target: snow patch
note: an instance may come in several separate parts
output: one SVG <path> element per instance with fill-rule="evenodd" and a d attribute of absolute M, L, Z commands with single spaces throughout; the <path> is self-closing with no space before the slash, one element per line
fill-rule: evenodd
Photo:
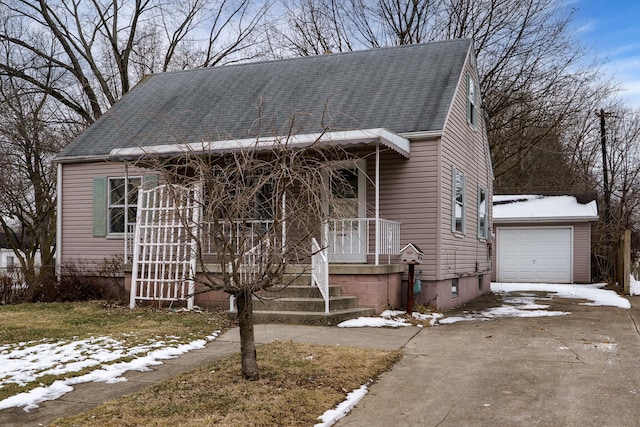
<path fill-rule="evenodd" d="M 334 409 L 326 411 L 322 416 L 318 417 L 322 422 L 314 425 L 314 427 L 329 427 L 336 423 L 340 419 L 349 413 L 354 406 L 368 393 L 368 384 L 366 384 L 348 394 L 346 400 L 342 402 Z"/>
<path fill-rule="evenodd" d="M 149 367 L 162 364 L 161 360 L 172 359 L 192 350 L 204 348 L 207 342 L 214 340 L 221 331 L 216 331 L 205 340 L 195 340 L 187 344 L 171 345 L 165 341 L 151 341 L 147 344 L 126 348 L 124 343 L 109 337 L 96 337 L 68 342 L 63 341 L 53 342 L 35 342 L 4 345 L 0 347 L 0 387 L 6 384 L 13 383 L 23 386 L 45 375 L 62 375 L 76 372 L 95 365 L 95 369 L 83 375 L 55 381 L 51 385 L 38 387 L 0 401 L 0 410 L 15 407 L 21 407 L 27 412 L 35 408 L 43 401 L 54 400 L 73 390 L 73 385 L 90 382 L 104 382 L 110 384 L 126 381 L 122 376 L 128 371 L 150 371 Z M 129 362 L 108 363 L 122 358 L 135 356 L 143 353 Z M 170 342 L 174 342 L 176 337 L 168 337 Z"/>

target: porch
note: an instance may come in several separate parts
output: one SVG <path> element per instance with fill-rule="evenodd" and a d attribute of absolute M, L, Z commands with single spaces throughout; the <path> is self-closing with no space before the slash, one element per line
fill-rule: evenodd
<path fill-rule="evenodd" d="M 256 322 L 261 323 L 334 324 L 346 319 L 378 313 L 391 306 L 402 306 L 401 278 L 405 266 L 396 263 L 400 248 L 400 223 L 384 219 L 364 218 L 345 219 L 327 221 L 322 245 L 312 238 L 311 258 L 308 262 L 286 265 L 284 283 L 275 284 L 270 290 L 261 292 L 255 307 Z M 159 221 L 149 217 L 143 209 L 141 217 L 151 221 L 138 221 L 138 226 L 130 225 L 125 241 L 126 258 L 131 266 L 127 276 L 132 308 L 138 300 L 159 304 L 187 303 L 188 308 L 195 306 L 220 307 L 229 306 L 230 312 L 235 312 L 233 299 L 221 291 L 208 291 L 198 284 L 200 274 L 222 274 L 220 264 L 214 262 L 217 255 L 213 245 L 205 239 L 198 244 L 189 243 L 181 224 L 174 221 Z M 250 273 L 253 264 L 259 263 L 259 249 L 266 232 L 274 226 L 271 220 L 247 220 L 225 225 L 223 232 L 238 239 L 236 245 L 251 248 L 243 254 L 243 268 Z M 198 226 L 205 236 L 211 236 L 213 223 L 203 223 Z M 200 256 L 190 248 L 200 247 Z"/>
<path fill-rule="evenodd" d="M 325 146 L 341 146 L 341 151 L 325 157 L 309 156 L 322 172 L 311 172 L 315 168 L 305 169 L 306 175 L 315 179 L 314 192 L 308 192 L 296 199 L 297 191 L 273 193 L 264 183 L 253 194 L 257 208 L 236 212 L 228 216 L 235 203 L 222 204 L 229 194 L 235 194 L 237 187 L 221 191 L 219 186 L 205 184 L 207 201 L 199 195 L 197 185 L 178 189 L 184 195 L 176 195 L 176 184 L 169 190 L 162 185 L 154 189 L 141 190 L 138 196 L 136 224 L 128 224 L 125 237 L 125 259 L 132 261 L 131 306 L 138 300 L 158 300 L 177 301 L 187 299 L 189 307 L 194 304 L 196 273 L 213 271 L 211 266 L 216 264 L 220 274 L 228 274 L 227 266 L 233 264 L 238 281 L 245 282 L 260 269 L 266 252 L 282 251 L 283 256 L 277 265 L 305 266 L 308 284 L 318 289 L 322 296 L 325 315 L 332 310 L 330 285 L 339 275 L 330 272 L 335 265 L 360 265 L 364 267 L 391 265 L 397 261 L 401 246 L 400 223 L 383 218 L 380 205 L 381 161 L 381 148 L 396 159 L 409 157 L 409 141 L 383 129 L 289 136 L 283 140 L 271 138 L 212 142 L 195 146 L 159 146 L 152 150 L 118 149 L 111 153 L 112 160 L 130 160 L 160 157 L 169 158 L 187 152 L 191 155 L 217 159 L 216 167 L 230 169 L 229 176 L 234 176 L 238 162 L 229 161 L 229 156 L 256 153 L 271 158 L 279 153 Z M 290 220 L 294 211 L 306 211 L 304 197 L 315 197 L 311 216 L 302 221 Z M 388 305 L 389 290 L 381 292 L 386 303 L 375 302 L 376 311 Z M 388 282 L 386 274 L 401 275 L 399 266 L 391 273 L 372 273 Z M 225 217 L 212 222 L 207 220 L 222 211 L 227 212 Z M 215 199 L 218 208 L 212 208 L 208 203 Z M 328 176 L 326 164 L 335 172 Z M 345 155 L 347 147 L 353 148 L 351 154 Z M 224 240 L 224 248 L 220 249 L 220 240 Z M 213 182 L 200 177 L 200 182 Z M 299 234 L 307 236 L 300 241 Z M 287 252 L 297 252 L 292 257 Z"/>

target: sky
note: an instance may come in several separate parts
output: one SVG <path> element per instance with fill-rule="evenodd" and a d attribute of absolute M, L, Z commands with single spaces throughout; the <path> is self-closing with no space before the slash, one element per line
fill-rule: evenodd
<path fill-rule="evenodd" d="M 177 337 L 166 337 L 161 340 L 153 340 L 144 345 L 127 348 L 125 344 L 108 337 L 100 337 L 81 340 L 53 342 L 48 340 L 0 345 L 0 387 L 8 383 L 24 384 L 37 381 L 46 374 L 61 375 L 91 368 L 89 372 L 80 376 L 58 380 L 49 386 L 43 386 L 0 400 L 0 410 L 15 407 L 28 411 L 36 408 L 44 401 L 57 399 L 72 391 L 74 385 L 89 382 L 103 382 L 114 384 L 127 380 L 125 374 L 129 371 L 148 371 L 150 366 L 162 364 L 162 360 L 171 359 L 192 350 L 199 349 L 218 338 L 218 330 L 204 340 L 197 340 L 187 344 L 177 344 Z M 462 316 L 448 317 L 438 313 L 428 314 L 412 313 L 418 320 L 429 321 L 432 326 L 449 324 L 464 321 L 487 321 L 502 317 L 533 317 L 570 315 L 570 312 L 548 310 L 550 300 L 555 297 L 588 300 L 580 304 L 612 306 L 626 309 L 630 307 L 629 300 L 620 296 L 613 291 L 602 289 L 602 285 L 582 285 L 507 283 L 492 283 L 491 291 L 502 295 L 502 304 L 476 313 L 469 313 Z M 385 311 L 378 317 L 363 317 L 343 322 L 338 327 L 397 327 L 412 326 L 403 316 L 405 311 Z M 370 384 L 365 384 L 347 395 L 344 402 L 320 415 L 316 427 L 329 427 L 349 412 L 367 393 Z M 124 357 L 132 358 L 127 362 L 108 363 Z M 633 285 L 636 293 L 640 293 L 640 284 L 634 280 Z M 542 297 L 530 292 L 544 292 L 548 294 Z"/>
<path fill-rule="evenodd" d="M 570 0 L 569 6 L 577 9 L 574 22 L 577 36 L 589 50 L 599 58 L 606 61 L 603 69 L 607 76 L 612 78 L 621 84 L 623 90 L 620 94 L 621 99 L 630 107 L 640 108 L 640 1 L 636 0 Z"/>

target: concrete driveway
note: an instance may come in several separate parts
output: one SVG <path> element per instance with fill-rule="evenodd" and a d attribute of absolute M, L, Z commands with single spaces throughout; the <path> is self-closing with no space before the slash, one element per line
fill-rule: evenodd
<path fill-rule="evenodd" d="M 640 420 L 640 297 L 631 297 L 632 308 L 628 310 L 614 307 L 599 307 L 580 305 L 586 301 L 554 298 L 543 303 L 550 304 L 549 310 L 566 311 L 572 314 L 556 317 L 510 318 L 463 322 L 426 328 L 406 344 L 404 358 L 389 372 L 385 373 L 353 410 L 335 425 L 342 426 L 503 426 L 537 425 L 546 426 L 638 426 Z M 484 296 L 459 310 L 467 312 L 500 305 L 502 295 Z"/>

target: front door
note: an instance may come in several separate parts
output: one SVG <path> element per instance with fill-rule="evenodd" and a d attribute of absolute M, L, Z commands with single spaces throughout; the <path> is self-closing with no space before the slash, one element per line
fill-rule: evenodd
<path fill-rule="evenodd" d="M 329 223 L 329 231 L 328 236 L 329 242 L 329 261 L 336 263 L 366 263 L 367 247 L 367 232 L 368 224 L 366 218 L 366 176 L 365 169 L 366 165 L 364 160 L 360 160 L 353 166 L 339 170 L 340 176 L 332 185 L 333 202 L 332 211 L 334 219 Z"/>

